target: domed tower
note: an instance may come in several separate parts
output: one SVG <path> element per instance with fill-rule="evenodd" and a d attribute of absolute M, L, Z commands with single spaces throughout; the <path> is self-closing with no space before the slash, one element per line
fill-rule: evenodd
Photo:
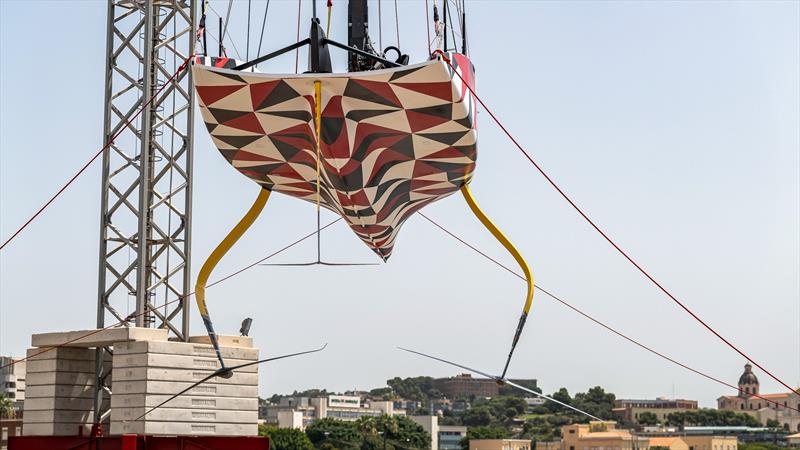
<path fill-rule="evenodd" d="M 759 382 L 752 370 L 752 365 L 748 363 L 744 366 L 746 371 L 740 376 L 738 383 L 739 390 L 739 396 L 745 398 L 759 394 Z"/>

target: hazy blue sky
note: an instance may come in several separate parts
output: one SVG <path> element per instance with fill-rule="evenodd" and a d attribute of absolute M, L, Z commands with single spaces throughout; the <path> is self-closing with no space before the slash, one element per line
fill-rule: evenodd
<path fill-rule="evenodd" d="M 722 333 L 790 383 L 800 383 L 800 2 L 515 2 L 467 2 L 471 57 L 476 65 L 479 93 L 545 168 L 588 213 L 668 287 Z M 277 354 L 330 343 L 323 354 L 275 363 L 262 369 L 261 394 L 317 387 L 339 390 L 376 387 L 392 376 L 456 374 L 451 368 L 394 350 L 397 344 L 427 351 L 495 372 L 500 369 L 524 298 L 524 285 L 417 217 L 406 223 L 389 264 L 362 268 L 257 268 L 209 290 L 209 303 L 218 332 L 235 333 L 243 316 L 254 317 L 253 335 L 263 354 Z M 0 235 L 4 239 L 101 146 L 106 5 L 104 1 L 1 1 L 0 14 Z M 710 374 L 735 383 L 745 361 L 704 330 L 638 274 L 555 193 L 509 143 L 485 113 L 479 116 L 479 162 L 472 188 L 480 204 L 527 256 L 541 285 L 624 332 Z M 33 332 L 91 328 L 95 320 L 100 167 L 97 163 L 30 228 L 0 255 L 0 354 L 22 355 Z M 573 393 L 599 384 L 621 397 L 673 396 L 699 399 L 706 407 L 731 390 L 693 375 L 629 344 L 547 298 L 539 294 L 509 374 L 537 378 L 548 393 L 564 385 Z M 193 266 L 196 271 L 215 244 L 248 207 L 258 189 L 221 159 L 203 126 L 196 127 Z M 314 229 L 314 205 L 275 195 L 254 228 L 223 260 L 212 279 L 244 266 Z M 503 262 L 514 263 L 469 212 L 460 196 L 451 196 L 424 211 Z M 424 2 L 399 1 L 401 45 L 415 63 L 423 60 L 425 39 Z M 272 1 L 263 52 L 295 41 L 296 1 Z M 324 234 L 324 254 L 339 260 L 374 260 L 372 254 L 343 224 Z M 244 54 L 246 1 L 235 2 L 230 35 Z M 345 40 L 346 1 L 334 0 L 334 38 Z M 311 240 L 280 257 L 279 261 L 306 261 L 315 255 Z M 393 3 L 384 1 L 383 45 L 394 42 Z M 282 72 L 293 71 L 294 57 L 288 55 L 261 69 Z M 257 39 L 264 1 L 253 1 L 253 41 Z M 764 392 L 777 391 L 779 386 L 758 371 Z M 377 39 L 377 3 L 371 2 L 372 36 Z M 203 326 L 193 308 L 193 330 L 200 335 Z M 215 1 L 212 6 L 223 14 L 227 2 Z"/>

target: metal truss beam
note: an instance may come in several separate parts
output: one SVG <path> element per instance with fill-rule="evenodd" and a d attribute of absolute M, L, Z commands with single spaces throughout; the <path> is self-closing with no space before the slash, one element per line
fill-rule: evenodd
<path fill-rule="evenodd" d="M 107 143 L 116 132 L 124 130 L 103 154 L 99 269 L 97 307 L 97 328 L 105 327 L 108 319 L 129 326 L 166 328 L 179 340 L 187 341 L 189 330 L 188 296 L 190 289 L 192 164 L 193 154 L 193 90 L 188 69 L 163 86 L 195 49 L 195 9 L 192 0 L 108 0 L 104 132 L 103 141 Z M 105 365 L 107 349 L 97 348 L 97 383 L 95 397 L 95 422 L 106 417 L 107 392 L 102 386 L 109 369 Z M 134 121 L 130 120 L 146 103 L 146 108 Z M 164 88 L 152 102 L 147 103 L 162 86 Z"/>

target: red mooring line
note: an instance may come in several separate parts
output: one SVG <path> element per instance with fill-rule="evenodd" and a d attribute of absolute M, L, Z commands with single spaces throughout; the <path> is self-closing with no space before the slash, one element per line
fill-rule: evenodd
<path fill-rule="evenodd" d="M 630 337 L 608 325 L 569 303 L 537 284 L 535 288 L 543 293 L 547 296 L 620 337 L 657 356 L 694 373 L 745 394 L 745 392 L 740 388 L 715 377 L 702 372 L 676 360 Z M 476 247 L 421 212 L 418 212 L 421 216 L 450 236 L 482 256 L 523 281 L 527 279 L 502 263 Z M 791 406 L 785 405 L 757 394 L 751 394 L 772 404 L 799 412 L 800 409 Z"/>
<path fill-rule="evenodd" d="M 193 56 L 188 57 L 178 69 L 142 106 L 130 119 L 126 120 L 124 124 L 94 156 L 80 168 L 77 173 L 73 176 L 34 214 L 13 234 L 0 246 L 0 251 L 4 248 L 22 232 L 26 228 L 48 207 L 104 152 L 112 145 L 114 141 L 122 132 L 126 130 L 133 120 L 137 118 L 142 112 L 175 78 L 175 77 L 187 67 Z"/>
<path fill-rule="evenodd" d="M 659 289 L 688 314 L 712 333 L 729 347 L 763 371 L 790 391 L 800 393 L 800 389 L 796 390 L 775 375 L 737 347 L 708 324 L 683 303 L 652 276 L 630 256 L 614 241 L 579 207 L 573 201 L 553 180 L 519 143 L 494 114 L 477 94 L 473 88 L 463 79 L 450 60 L 438 49 L 434 54 L 439 54 L 450 67 L 456 75 L 504 133 L 554 189 L 612 246 Z"/>

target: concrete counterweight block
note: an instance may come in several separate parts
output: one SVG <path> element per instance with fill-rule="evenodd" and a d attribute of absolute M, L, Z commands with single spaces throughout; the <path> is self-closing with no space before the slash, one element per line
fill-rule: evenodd
<path fill-rule="evenodd" d="M 87 330 L 37 334 L 32 336 L 32 349 L 28 350 L 27 390 L 23 426 L 24 434 L 31 436 L 63 436 L 88 435 L 94 420 L 93 411 L 96 381 L 95 364 L 96 347 L 104 347 L 110 350 L 102 366 L 111 371 L 102 377 L 104 389 L 111 391 L 104 401 L 102 410 L 111 412 L 103 417 L 106 435 L 138 434 L 184 436 L 202 435 L 237 436 L 256 436 L 258 417 L 258 365 L 237 370 L 230 378 L 214 377 L 138 420 L 140 416 L 167 399 L 218 370 L 220 365 L 207 337 L 193 337 L 187 342 L 169 340 L 167 329 L 120 327 L 106 330 Z M 229 367 L 258 360 L 259 350 L 252 347 L 252 337 L 219 336 L 222 355 Z"/>
<path fill-rule="evenodd" d="M 191 339 L 189 343 L 165 341 L 126 342 L 115 346 L 112 376 L 111 434 L 135 433 L 142 434 L 257 436 L 258 380 L 258 366 L 254 365 L 237 371 L 229 378 L 214 378 L 196 387 L 139 420 L 135 419 L 168 398 L 218 370 L 220 366 L 212 346 L 199 339 Z M 233 345 L 220 347 L 227 366 L 232 366 L 258 360 L 258 350 L 253 348 L 250 338 L 234 337 L 221 337 L 221 343 Z"/>
<path fill-rule="evenodd" d="M 33 436 L 66 435 L 86 434 L 93 420 L 92 413 L 93 394 L 94 390 L 95 354 L 94 350 L 86 348 L 71 348 L 63 347 L 44 351 L 38 347 L 27 350 L 28 362 L 25 410 L 23 421 L 24 434 Z"/>

